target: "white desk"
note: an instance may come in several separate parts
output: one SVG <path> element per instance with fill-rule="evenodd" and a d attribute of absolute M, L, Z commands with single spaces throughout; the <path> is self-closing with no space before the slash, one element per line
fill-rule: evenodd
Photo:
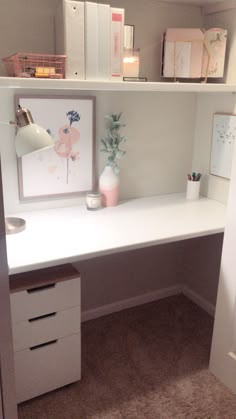
<path fill-rule="evenodd" d="M 17 214 L 26 220 L 27 226 L 25 231 L 11 236 L 7 236 L 7 246 L 9 270 L 10 274 L 23 273 L 23 280 L 27 279 L 26 271 L 87 259 L 112 253 L 223 232 L 225 220 L 225 205 L 205 198 L 194 202 L 186 200 L 184 195 L 180 194 L 131 200 L 121 203 L 117 207 L 107 208 L 97 211 L 87 211 L 86 205 Z M 80 379 L 81 372 L 80 361 L 80 302 L 79 278 L 55 285 L 53 280 L 53 288 L 35 287 L 33 294 L 23 290 L 11 294 L 12 318 L 17 320 L 13 325 L 13 332 L 15 352 L 15 361 L 17 400 L 23 401 Z M 48 281 L 48 274 L 39 273 L 39 281 Z M 33 272 L 30 288 L 37 278 Z M 37 323 L 27 321 L 36 317 Z M 52 312 L 57 312 L 57 316 L 50 317 Z M 15 277 L 15 282 L 19 281 L 20 275 Z M 42 368 L 43 363 L 47 368 Z M 48 371 L 50 376 L 48 381 Z"/>
<path fill-rule="evenodd" d="M 129 200 L 121 203 L 116 207 L 107 208 L 97 211 L 88 211 L 85 205 L 16 214 L 24 218 L 27 224 L 25 231 L 11 236 L 7 236 L 7 249 L 9 273 L 13 274 L 47 267 L 91 258 L 102 255 L 176 241 L 223 232 L 224 230 L 226 206 L 216 201 L 201 197 L 198 201 L 187 201 L 184 194 L 177 194 Z"/>

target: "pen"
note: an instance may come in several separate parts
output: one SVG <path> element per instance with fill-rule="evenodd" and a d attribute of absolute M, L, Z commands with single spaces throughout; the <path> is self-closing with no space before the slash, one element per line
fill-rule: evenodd
<path fill-rule="evenodd" d="M 198 173 L 196 179 L 194 180 L 199 181 L 200 181 L 201 177 L 201 175 L 202 174 Z"/>
<path fill-rule="evenodd" d="M 192 172 L 192 175 L 188 174 L 187 177 L 189 181 L 200 181 L 202 174 L 200 173 Z"/>

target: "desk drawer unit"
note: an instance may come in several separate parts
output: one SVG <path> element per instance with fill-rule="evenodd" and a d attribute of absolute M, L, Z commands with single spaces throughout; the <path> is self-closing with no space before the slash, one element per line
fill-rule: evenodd
<path fill-rule="evenodd" d="M 78 272 L 69 265 L 63 265 L 63 268 L 50 268 L 10 277 L 12 321 L 15 365 L 15 370 L 17 401 L 21 402 L 31 398 L 76 381 L 81 378 L 81 349 L 80 326 L 81 319 L 80 298 L 80 278 Z"/>

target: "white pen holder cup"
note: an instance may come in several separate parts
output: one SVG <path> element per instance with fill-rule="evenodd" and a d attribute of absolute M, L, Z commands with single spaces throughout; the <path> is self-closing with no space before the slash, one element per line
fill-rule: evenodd
<path fill-rule="evenodd" d="M 192 200 L 196 200 L 199 199 L 200 187 L 200 181 L 201 180 L 197 181 L 188 180 L 187 182 L 187 186 L 186 199 Z"/>

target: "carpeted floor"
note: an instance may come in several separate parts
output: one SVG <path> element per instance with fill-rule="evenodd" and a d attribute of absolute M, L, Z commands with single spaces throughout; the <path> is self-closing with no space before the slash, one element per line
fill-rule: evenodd
<path fill-rule="evenodd" d="M 82 325 L 82 369 L 83 377 L 81 382 L 63 388 L 22 404 L 19 407 L 19 419 L 180 419 L 236 419 L 236 397 L 228 390 L 209 372 L 208 368 L 213 322 L 211 317 L 183 296 L 176 296 L 88 322 Z"/>

